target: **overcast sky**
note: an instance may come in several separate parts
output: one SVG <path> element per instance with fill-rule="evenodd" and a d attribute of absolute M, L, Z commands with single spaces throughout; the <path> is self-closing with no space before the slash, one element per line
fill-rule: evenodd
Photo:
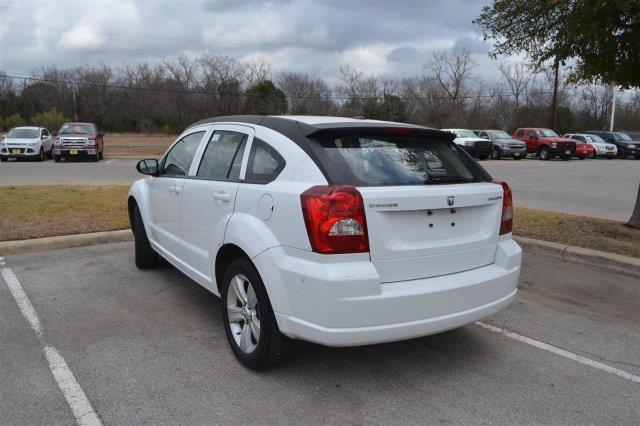
<path fill-rule="evenodd" d="M 418 74 L 434 50 L 466 47 L 473 53 L 480 66 L 475 72 L 490 83 L 497 78 L 497 63 L 488 58 L 487 53 L 490 46 L 483 41 L 480 30 L 471 22 L 489 0 L 368 0 L 220 1 L 67 1 L 63 0 L 37 1 L 0 0 L 0 69 L 24 74 L 34 67 L 52 64 L 67 66 L 86 63 L 104 63 L 120 65 L 126 62 L 147 61 L 154 62 L 183 53 L 190 56 L 204 54 L 229 55 L 241 60 L 256 55 L 265 56 L 274 70 L 286 69 L 320 76 L 332 82 L 341 66 L 350 64 L 367 73 L 384 73 L 400 77 Z"/>

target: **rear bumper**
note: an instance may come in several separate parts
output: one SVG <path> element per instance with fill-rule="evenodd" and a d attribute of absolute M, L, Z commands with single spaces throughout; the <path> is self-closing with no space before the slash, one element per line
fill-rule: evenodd
<path fill-rule="evenodd" d="M 459 327 L 492 314 L 508 306 L 516 296 L 522 253 L 520 247 L 509 237 L 498 244 L 494 264 L 458 273 L 416 280 L 381 284 L 375 267 L 366 259 L 336 263 L 314 263 L 315 254 L 294 249 L 275 247 L 255 257 L 254 261 L 267 287 L 281 332 L 290 337 L 330 346 L 354 346 L 402 340 L 433 334 Z"/>

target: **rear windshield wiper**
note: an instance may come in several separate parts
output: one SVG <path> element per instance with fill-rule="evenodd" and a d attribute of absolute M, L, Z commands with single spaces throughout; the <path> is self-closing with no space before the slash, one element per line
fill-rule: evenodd
<path fill-rule="evenodd" d="M 434 183 L 438 184 L 443 183 L 450 183 L 473 182 L 475 179 L 457 175 L 445 174 L 440 175 L 428 175 L 428 178 L 423 182 L 426 184 Z"/>

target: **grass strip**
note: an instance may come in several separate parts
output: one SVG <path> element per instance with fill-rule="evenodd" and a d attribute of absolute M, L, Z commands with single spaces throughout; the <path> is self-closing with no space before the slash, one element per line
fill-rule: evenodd
<path fill-rule="evenodd" d="M 126 206 L 126 197 L 128 186 L 119 185 L 115 186 L 8 186 L 0 187 L 0 241 L 26 239 L 122 229 L 129 228 Z M 595 218 L 517 207 L 515 211 L 514 230 L 515 235 L 615 253 L 629 256 L 640 257 L 640 230 L 628 228 L 619 222 Z"/>

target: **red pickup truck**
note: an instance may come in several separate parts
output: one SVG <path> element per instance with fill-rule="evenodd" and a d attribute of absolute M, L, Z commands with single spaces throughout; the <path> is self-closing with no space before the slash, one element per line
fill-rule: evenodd
<path fill-rule="evenodd" d="M 576 156 L 576 144 L 574 140 L 561 137 L 552 130 L 543 128 L 518 128 L 514 134 L 514 138 L 525 142 L 527 153 L 533 154 L 543 160 L 548 160 L 551 158 L 560 158 L 564 161 L 568 161 L 574 156 Z"/>
<path fill-rule="evenodd" d="M 104 134 L 98 130 L 95 124 L 91 123 L 65 123 L 60 128 L 58 132 L 54 133 L 53 155 L 55 162 L 60 162 L 63 158 L 67 159 L 74 158 L 89 158 L 94 161 L 98 161 L 103 158 L 104 138 Z"/>

